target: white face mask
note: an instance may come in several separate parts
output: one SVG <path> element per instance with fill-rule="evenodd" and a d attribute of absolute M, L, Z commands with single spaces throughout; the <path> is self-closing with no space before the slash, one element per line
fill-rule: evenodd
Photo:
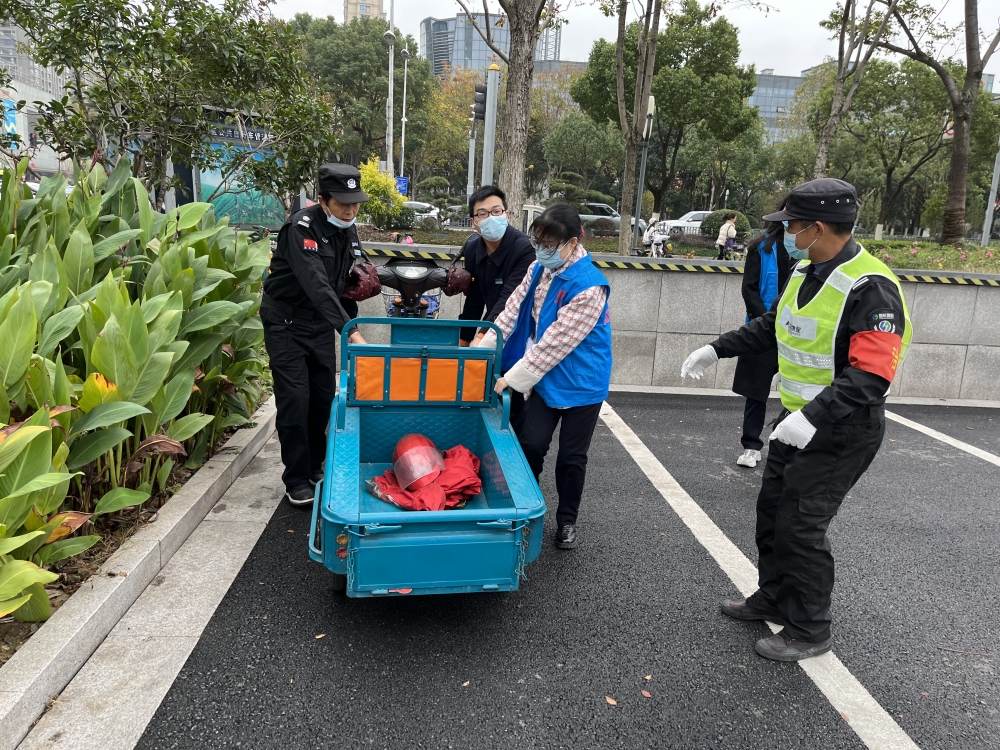
<path fill-rule="evenodd" d="M 331 214 L 327 216 L 327 219 L 330 223 L 339 228 L 344 229 L 351 227 L 356 221 L 356 217 L 355 217 L 348 221 L 344 221 Z"/>

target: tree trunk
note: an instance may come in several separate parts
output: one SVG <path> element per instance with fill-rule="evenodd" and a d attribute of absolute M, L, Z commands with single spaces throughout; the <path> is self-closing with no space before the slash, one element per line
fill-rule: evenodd
<path fill-rule="evenodd" d="M 634 133 L 628 132 L 626 139 L 625 162 L 622 178 L 622 197 L 620 215 L 619 244 L 619 255 L 630 255 L 632 246 L 631 218 L 635 208 L 635 201 L 637 185 L 637 161 L 640 151 L 641 141 L 633 137 Z"/>
<path fill-rule="evenodd" d="M 522 208 L 525 198 L 525 163 L 528 144 L 534 52 L 539 33 L 539 2 L 522 0 L 504 4 L 508 14 L 509 36 L 510 41 L 505 100 L 506 111 L 502 128 L 502 156 L 498 184 L 506 192 L 508 209 L 515 225 L 519 226 Z"/>
<path fill-rule="evenodd" d="M 954 134 L 949 171 L 947 196 L 943 222 L 943 230 L 940 240 L 941 244 L 957 244 L 964 241 L 966 231 L 965 220 L 966 214 L 967 182 L 969 163 L 972 108 L 964 95 L 960 107 L 954 107 Z"/>

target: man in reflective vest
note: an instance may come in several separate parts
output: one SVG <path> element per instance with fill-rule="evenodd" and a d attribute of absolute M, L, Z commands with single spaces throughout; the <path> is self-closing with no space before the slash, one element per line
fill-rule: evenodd
<path fill-rule="evenodd" d="M 759 588 L 750 598 L 723 600 L 722 613 L 738 619 L 765 620 L 785 626 L 779 633 L 757 641 L 756 653 L 778 661 L 795 661 L 825 653 L 832 648 L 830 604 L 834 580 L 834 562 L 827 530 L 846 494 L 871 464 L 884 438 L 884 399 L 913 334 L 897 277 L 853 240 L 852 231 L 857 213 L 857 195 L 852 185 L 837 179 L 819 179 L 799 185 L 788 196 L 785 209 L 762 218 L 784 223 L 784 243 L 789 256 L 800 261 L 769 313 L 691 353 L 680 374 L 698 379 L 717 360 L 778 346 L 781 402 L 784 408 L 770 439 L 769 454 L 757 503 L 756 541 L 759 553 Z"/>

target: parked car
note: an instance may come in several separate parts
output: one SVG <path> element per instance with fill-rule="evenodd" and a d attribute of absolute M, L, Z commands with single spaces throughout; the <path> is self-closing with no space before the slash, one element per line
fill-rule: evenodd
<path fill-rule="evenodd" d="M 581 212 L 580 217 L 582 222 L 587 223 L 603 218 L 609 219 L 614 222 L 616 229 L 620 229 L 620 224 L 621 220 L 620 215 L 614 208 L 607 204 L 603 203 L 585 203 L 583 206 L 586 212 Z M 647 227 L 647 223 L 644 220 L 640 219 L 638 224 L 640 232 L 644 233 Z M 635 227 L 635 217 L 633 217 L 631 224 Z"/>
<path fill-rule="evenodd" d="M 426 218 L 428 217 L 437 219 L 440 211 L 437 207 L 425 202 L 413 201 L 407 201 L 403 205 L 413 211 L 418 219 Z"/>
<path fill-rule="evenodd" d="M 707 210 L 701 211 L 690 211 L 678 219 L 674 220 L 667 220 L 660 222 L 660 226 L 664 228 L 667 234 L 671 235 L 684 234 L 698 234 L 700 230 L 701 222 L 712 212 Z"/>

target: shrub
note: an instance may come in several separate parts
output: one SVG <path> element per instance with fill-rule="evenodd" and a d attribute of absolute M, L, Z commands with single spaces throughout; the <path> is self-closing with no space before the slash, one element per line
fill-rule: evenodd
<path fill-rule="evenodd" d="M 700 228 L 700 234 L 714 238 L 716 238 L 724 221 L 723 217 L 729 213 L 736 213 L 736 221 L 735 225 L 738 239 L 743 239 L 749 236 L 751 229 L 750 223 L 746 216 L 739 212 L 735 212 L 729 209 L 715 211 L 708 215 L 702 222 Z"/>
<path fill-rule="evenodd" d="M 419 221 L 416 227 L 422 231 L 430 232 L 434 232 L 439 229 L 438 222 L 436 218 L 429 216 L 424 216 Z"/>
<path fill-rule="evenodd" d="M 359 210 L 359 217 L 381 229 L 388 228 L 405 208 L 405 199 L 396 189 L 395 181 L 388 175 L 379 171 L 377 157 L 373 158 L 367 162 L 360 165 L 359 170 L 361 174 L 361 187 L 368 196 L 370 200 L 361 204 Z"/>
<path fill-rule="evenodd" d="M 618 228 L 612 220 L 607 218 L 600 218 L 586 224 L 587 228 L 592 236 L 597 237 L 602 237 L 617 236 L 619 232 Z"/>
<path fill-rule="evenodd" d="M 132 177 L 129 162 L 123 158 L 109 177 L 100 166 L 81 174 L 68 196 L 63 176 L 43 179 L 35 197 L 20 183 L 28 162 L 3 172 L 0 194 L 0 393 L 0 526 L 0 612 L 27 621 L 44 621 L 51 612 L 43 586 L 56 578 L 42 568 L 86 550 L 101 538 L 96 534 L 76 536 L 99 516 L 142 504 L 166 483 L 175 461 L 186 459 L 190 468 L 200 465 L 222 430 L 247 422 L 260 400 L 263 365 L 257 352 L 264 335 L 257 313 L 262 273 L 269 263 L 270 240 L 254 242 L 216 218 L 211 203 L 190 203 L 166 214 L 155 213 L 140 181 Z"/>
<path fill-rule="evenodd" d="M 391 222 L 388 228 L 398 230 L 410 230 L 414 229 L 416 222 L 416 215 L 413 209 L 404 206 L 400 212 Z"/>

